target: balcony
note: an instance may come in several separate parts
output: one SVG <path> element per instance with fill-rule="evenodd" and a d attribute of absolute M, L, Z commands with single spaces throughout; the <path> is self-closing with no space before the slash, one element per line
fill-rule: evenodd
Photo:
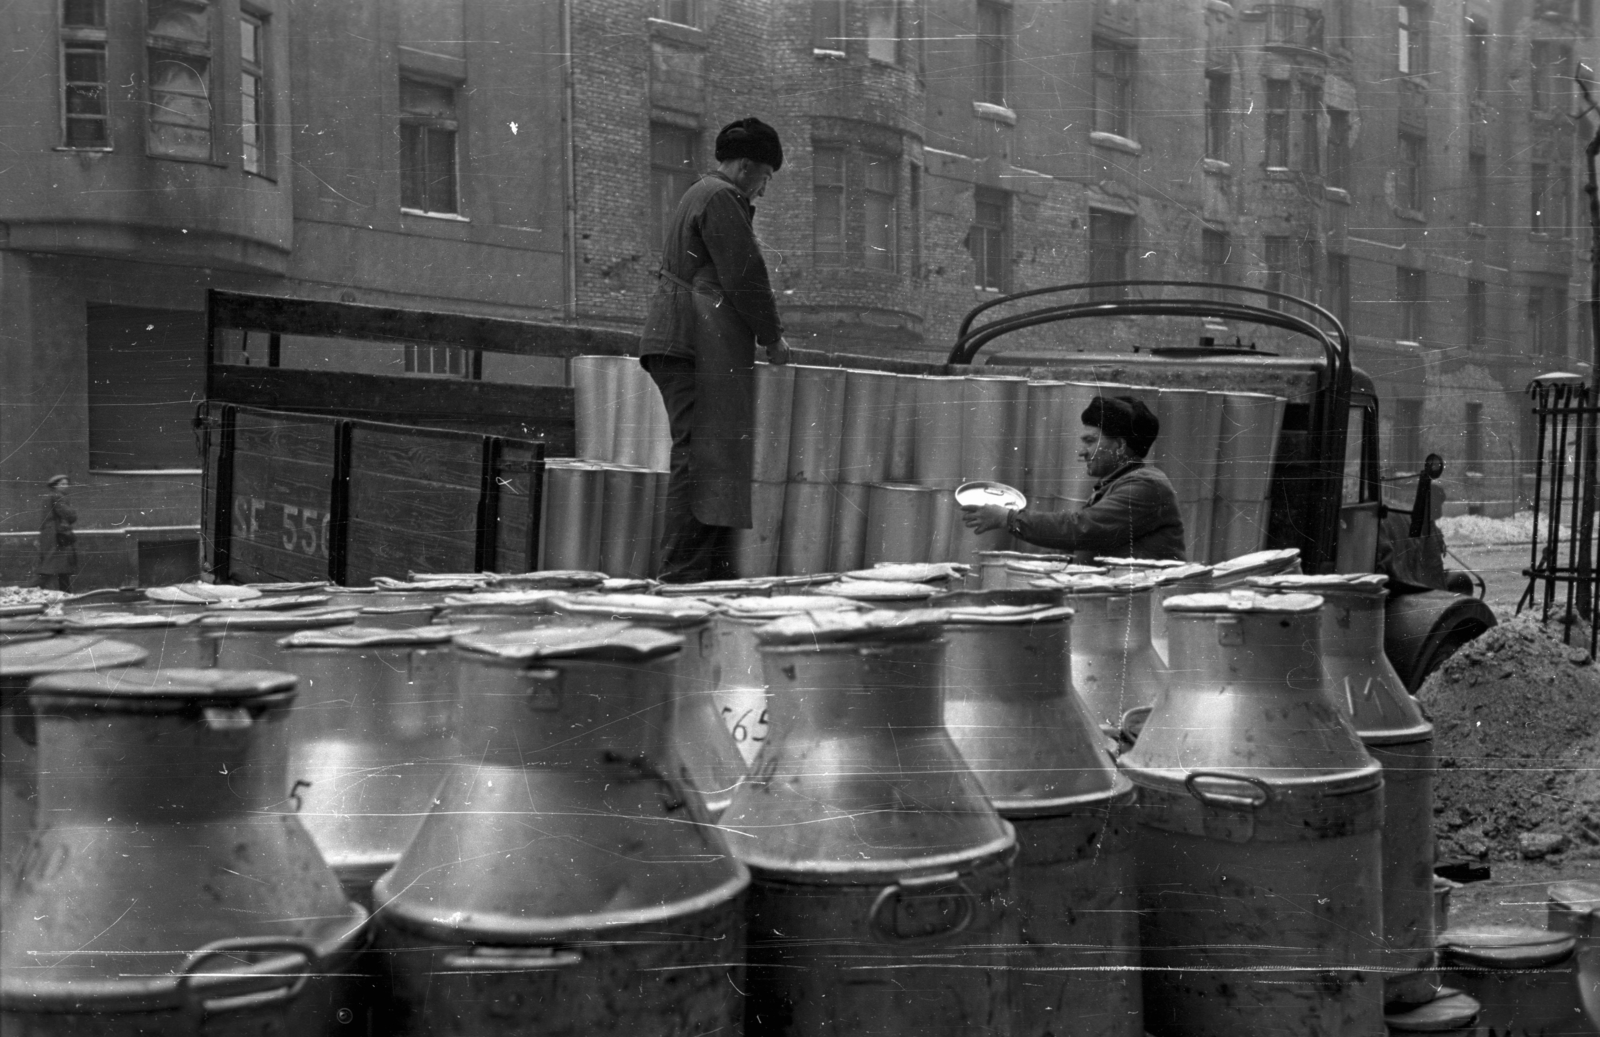
<path fill-rule="evenodd" d="M 1266 22 L 1265 47 L 1326 57 L 1323 13 L 1317 9 L 1285 4 L 1265 4 L 1252 8 L 1251 15 Z"/>

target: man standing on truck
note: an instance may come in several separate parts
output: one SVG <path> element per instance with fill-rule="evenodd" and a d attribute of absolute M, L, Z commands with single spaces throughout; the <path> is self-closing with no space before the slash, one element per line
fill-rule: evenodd
<path fill-rule="evenodd" d="M 714 153 L 719 167 L 689 187 L 677 205 L 665 235 L 658 287 L 651 299 L 641 340 L 640 359 L 661 393 L 669 419 L 672 440 L 660 574 L 665 583 L 734 578 L 733 530 L 752 527 L 751 506 L 755 344 L 765 345 L 769 363 L 786 364 L 789 354 L 761 250 L 753 230 L 754 204 L 783 162 L 781 143 L 774 128 L 754 117 L 735 121 L 718 132 Z"/>
<path fill-rule="evenodd" d="M 1175 493 L 1166 475 L 1143 460 L 1159 434 L 1159 421 L 1145 404 L 1132 396 L 1096 397 L 1082 413 L 1083 431 L 1079 453 L 1090 476 L 1098 479 L 1087 505 L 1079 510 L 1057 513 L 1038 513 L 1029 508 L 1018 510 L 992 505 L 963 507 L 963 524 L 980 534 L 1002 527 L 1021 540 L 1038 546 L 1074 552 L 1075 560 L 1088 563 L 1098 556 L 1185 560 L 1184 529 Z"/>

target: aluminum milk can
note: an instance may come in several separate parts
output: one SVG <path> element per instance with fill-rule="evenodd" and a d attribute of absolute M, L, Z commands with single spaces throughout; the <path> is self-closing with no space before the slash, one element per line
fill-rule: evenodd
<path fill-rule="evenodd" d="M 170 613 L 161 614 L 143 613 L 126 609 L 115 611 L 93 611 L 75 612 L 67 617 L 67 630 L 75 633 L 94 634 L 137 645 L 147 651 L 146 668 L 156 670 L 171 668 L 206 668 L 213 664 L 213 644 L 201 639 L 198 632 L 199 613 Z"/>
<path fill-rule="evenodd" d="M 1015 827 L 1018 845 L 1011 895 L 1021 935 L 1010 958 L 1013 1007 L 1011 1033 L 1017 1037 L 1143 1037 L 1138 900 L 1131 846 L 1133 784 L 1115 769 L 1095 723 L 1071 686 L 1070 609 L 1047 605 L 984 604 L 982 599 L 1030 592 L 965 595 L 968 603 L 939 602 L 947 607 L 944 717 L 948 731 L 999 813 Z"/>
<path fill-rule="evenodd" d="M 1007 560 L 1003 568 L 1003 578 L 998 586 L 1014 589 L 1024 589 L 1032 586 L 1033 582 L 1042 578 L 1057 575 L 1079 576 L 1084 575 L 1108 575 L 1107 570 L 1099 566 L 1083 565 L 1072 562 L 1069 557 L 1050 559 L 1035 557 L 1021 557 Z"/>
<path fill-rule="evenodd" d="M 742 1014 L 743 902 L 749 872 L 728 851 L 723 832 L 707 822 L 696 796 L 678 780 L 680 764 L 669 734 L 674 656 L 684 643 L 677 634 L 615 622 L 549 627 L 457 638 L 461 753 L 410 848 L 374 888 L 378 948 L 388 960 L 392 986 L 384 1032 L 399 1035 L 589 1034 L 654 1035 L 737 1033 Z"/>
<path fill-rule="evenodd" d="M 1115 738 L 1122 730 L 1127 713 L 1151 705 L 1166 678 L 1166 667 L 1150 645 L 1150 613 L 1152 580 L 1141 576 L 1058 575 L 1031 582 L 1034 587 L 1064 590 L 1067 604 L 1074 609 L 1072 644 L 1074 685 L 1101 730 Z"/>
<path fill-rule="evenodd" d="M 1590 1013 L 1596 994 L 1592 986 L 1585 991 L 1575 937 L 1572 933 L 1515 925 L 1489 925 L 1440 933 L 1439 952 L 1446 984 L 1478 1001 L 1477 1034 L 1550 1037 L 1593 1037 L 1600 1032 L 1600 1026 Z"/>
<path fill-rule="evenodd" d="M 25 697 L 25 689 L 33 678 L 55 672 L 78 672 L 140 665 L 149 653 L 136 645 L 87 634 L 44 638 L 0 644 L 0 906 L 9 901 L 15 887 L 16 872 L 26 850 L 37 803 L 36 758 L 37 728 L 33 712 Z M 0 927 L 0 944 L 10 936 L 9 930 Z"/>
<path fill-rule="evenodd" d="M 1119 762 L 1140 789 L 1135 849 L 1141 893 L 1146 1028 L 1157 1037 L 1382 1037 L 1383 1031 L 1381 868 L 1382 771 L 1323 692 L 1319 659 L 1321 599 L 1313 595 L 1242 592 L 1176 596 L 1167 602 L 1174 679 L 1162 689 L 1137 741 Z"/>
<path fill-rule="evenodd" d="M 773 732 L 722 820 L 731 845 L 755 875 L 750 894 L 746 1032 L 769 1035 L 959 1034 L 1004 1032 L 1010 1023 L 1005 947 L 1016 935 L 1005 901 L 1016 836 L 994 811 L 942 725 L 940 611 L 799 614 L 776 620 L 759 630 Z"/>
<path fill-rule="evenodd" d="M 1009 550 L 987 550 L 979 552 L 977 557 L 978 585 L 977 589 L 984 590 L 1004 589 L 1007 585 L 1006 574 L 1007 565 L 1014 561 L 1030 561 L 1057 564 L 1070 562 L 1069 556 L 1058 553 L 1038 553 Z"/>
<path fill-rule="evenodd" d="M 1384 772 L 1383 899 L 1386 1004 L 1392 1011 L 1434 1000 L 1440 985 L 1434 969 L 1434 882 L 1433 793 L 1437 770 L 1432 727 L 1390 663 L 1384 649 L 1386 575 L 1367 575 L 1278 576 L 1253 579 L 1250 584 L 1272 591 L 1314 593 L 1324 598 L 1321 627 L 1323 674 L 1330 699 L 1352 726 Z"/>
<path fill-rule="evenodd" d="M 1158 571 L 1155 575 L 1155 585 L 1152 590 L 1151 609 L 1151 645 L 1164 665 L 1169 662 L 1167 625 L 1167 613 L 1163 605 L 1168 598 L 1182 594 L 1202 593 L 1211 590 L 1211 567 L 1191 564 Z"/>
<path fill-rule="evenodd" d="M 357 609 L 312 609 L 298 612 L 280 613 L 263 612 L 204 615 L 199 622 L 201 638 L 214 647 L 214 665 L 226 669 L 268 669 L 283 670 L 280 641 L 297 630 L 330 628 L 354 623 L 361 616 Z"/>
<path fill-rule="evenodd" d="M 718 608 L 695 598 L 668 598 L 639 594 L 584 594 L 559 597 L 553 605 L 566 622 L 621 621 L 672 632 L 684 638 L 684 647 L 675 657 L 670 736 L 683 769 L 678 778 L 699 794 L 708 816 L 714 821 L 725 810 L 738 783 L 746 771 L 746 761 L 721 718 L 715 696 L 721 677 L 712 622 Z"/>
<path fill-rule="evenodd" d="M 0 1026 L 7 1034 L 188 1035 L 223 1033 L 318 1035 L 334 1032 L 342 1015 L 354 1018 L 358 1006 L 347 971 L 365 937 L 366 910 L 348 902 L 296 816 L 285 778 L 286 724 L 296 680 L 286 673 L 205 669 L 133 670 L 55 674 L 37 679 L 28 690 L 38 734 L 39 812 L 14 899 L 5 907 L 7 938 L 0 950 Z"/>
<path fill-rule="evenodd" d="M 414 835 L 457 751 L 451 719 L 456 691 L 451 637 L 472 628 L 440 626 L 405 628 L 341 627 L 301 630 L 281 640 L 283 666 L 301 679 L 289 726 L 289 781 L 300 802 L 298 817 L 352 899 L 370 906 L 371 884 L 397 860 Z"/>

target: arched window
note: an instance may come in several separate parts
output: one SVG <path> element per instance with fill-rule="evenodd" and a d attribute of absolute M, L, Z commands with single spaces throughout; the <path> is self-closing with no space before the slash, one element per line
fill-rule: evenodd
<path fill-rule="evenodd" d="M 210 84 L 210 11 L 205 3 L 192 0 L 149 0 L 147 28 L 149 118 L 148 123 L 148 145 L 151 154 L 162 157 L 207 160 L 212 156 L 212 104 Z"/>

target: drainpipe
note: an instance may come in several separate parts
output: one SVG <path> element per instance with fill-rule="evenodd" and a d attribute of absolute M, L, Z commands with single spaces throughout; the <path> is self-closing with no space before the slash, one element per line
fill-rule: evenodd
<path fill-rule="evenodd" d="M 570 320 L 577 318 L 577 183 L 575 139 L 575 66 L 572 25 L 574 0 L 562 0 L 561 9 L 562 54 L 564 62 L 563 79 L 563 169 L 565 185 L 564 315 Z"/>

